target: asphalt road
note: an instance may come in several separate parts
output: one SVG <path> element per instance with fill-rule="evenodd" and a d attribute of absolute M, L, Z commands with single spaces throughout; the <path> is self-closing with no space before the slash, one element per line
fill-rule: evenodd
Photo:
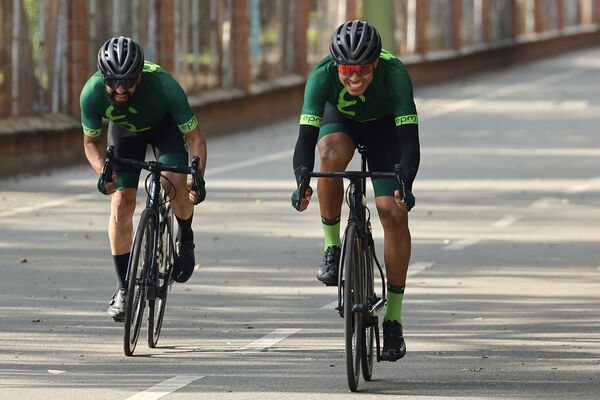
<path fill-rule="evenodd" d="M 157 349 L 149 349 L 141 336 L 134 358 L 122 355 L 123 328 L 104 313 L 115 284 L 107 237 L 108 199 L 94 191 L 96 177 L 87 165 L 0 181 L 0 398 L 5 399 L 336 399 L 349 397 L 345 375 L 343 321 L 333 309 L 335 290 L 317 283 L 315 273 L 323 252 L 317 201 L 302 215 L 291 208 L 289 198 L 294 188 L 290 159 L 297 134 L 296 117 L 260 129 L 208 140 L 207 201 L 198 207 L 194 219 L 199 266 L 188 283 L 175 286 L 170 295 L 163 333 Z M 600 135 L 600 54 L 599 48 L 414 90 L 420 116 L 421 166 L 414 190 L 418 204 L 410 214 L 413 251 L 402 316 L 408 352 L 399 362 L 375 364 L 373 382 L 360 382 L 358 398 L 449 399 L 597 399 L 600 392 Z M 382 259 L 382 231 L 372 206 L 376 242 Z"/>

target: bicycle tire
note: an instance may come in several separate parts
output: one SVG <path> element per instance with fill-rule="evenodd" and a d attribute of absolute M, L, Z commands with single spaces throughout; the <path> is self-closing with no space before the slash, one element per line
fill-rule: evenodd
<path fill-rule="evenodd" d="M 362 266 L 362 245 L 355 225 L 350 225 L 346 233 L 346 237 L 344 241 L 344 253 L 343 257 L 344 279 L 343 287 L 345 331 L 345 345 L 347 377 L 349 389 L 353 392 L 357 390 L 360 374 L 361 360 L 363 352 L 364 340 L 363 315 L 359 312 L 353 310 L 355 305 L 364 303 L 362 280 L 359 272 Z"/>
<path fill-rule="evenodd" d="M 136 232 L 133 243 L 128 272 L 129 282 L 126 303 L 124 345 L 124 352 L 126 356 L 132 356 L 135 349 L 143 320 L 143 314 L 147 291 L 147 272 L 154 261 L 155 227 L 156 221 L 154 211 L 150 209 L 146 209 L 142 213 Z"/>
<path fill-rule="evenodd" d="M 370 381 L 372 377 L 373 362 L 376 357 L 374 347 L 378 330 L 372 325 L 373 321 L 370 322 L 369 326 L 365 326 L 364 332 L 365 336 L 365 340 L 363 349 L 363 353 L 361 358 L 362 362 L 361 368 L 363 377 L 365 381 Z M 366 290 L 366 299 L 371 299 L 374 294 L 374 269 L 373 267 L 374 263 L 372 249 L 368 244 L 364 243 L 363 252 L 365 258 L 365 262 L 363 266 L 365 273 L 366 280 L 365 284 Z"/>
<path fill-rule="evenodd" d="M 168 293 L 172 284 L 171 276 L 174 262 L 173 219 L 173 212 L 168 203 L 165 207 L 163 222 L 159 236 L 157 262 L 157 268 L 155 268 L 155 282 L 157 282 L 158 290 L 157 299 L 149 301 L 148 324 L 148 344 L 150 348 L 155 348 L 159 339 L 164 318 Z"/>

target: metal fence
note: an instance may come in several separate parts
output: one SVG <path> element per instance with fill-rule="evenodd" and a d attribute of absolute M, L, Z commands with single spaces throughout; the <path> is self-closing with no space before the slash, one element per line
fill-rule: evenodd
<path fill-rule="evenodd" d="M 345 20 L 366 17 L 385 33 L 384 42 L 390 50 L 401 57 L 430 55 L 436 52 L 457 51 L 551 33 L 565 34 L 582 27 L 598 27 L 600 0 L 380 0 L 376 1 L 356 0 L 18 0 L 0 0 L 0 117 L 23 116 L 51 112 L 63 112 L 77 117 L 79 92 L 87 79 L 95 70 L 95 52 L 107 38 L 120 34 L 133 37 L 142 44 L 147 58 L 167 68 L 190 94 L 235 87 L 247 90 L 252 82 L 267 81 L 293 74 L 305 75 L 328 51 L 328 43 L 332 30 Z M 374 9 L 379 9 L 381 17 L 371 20 Z"/>

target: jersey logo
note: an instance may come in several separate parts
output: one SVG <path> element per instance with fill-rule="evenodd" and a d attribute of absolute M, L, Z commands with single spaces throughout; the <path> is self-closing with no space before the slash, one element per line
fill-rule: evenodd
<path fill-rule="evenodd" d="M 187 133 L 189 132 L 198 126 L 197 118 L 195 114 L 189 121 L 183 124 L 179 124 L 178 126 L 181 132 L 183 133 Z"/>
<path fill-rule="evenodd" d="M 413 114 L 409 115 L 399 116 L 395 118 L 395 125 L 398 126 L 408 124 L 418 124 L 418 115 L 416 114 Z"/>
<path fill-rule="evenodd" d="M 343 109 L 349 107 L 350 107 L 356 104 L 358 100 L 347 100 L 344 98 L 346 93 L 348 92 L 347 88 L 344 87 L 340 94 L 339 94 L 337 107 L 340 112 L 347 115 L 354 116 L 356 115 L 355 111 L 345 110 Z M 367 101 L 364 95 L 360 95 L 359 98 L 363 103 Z"/>
<path fill-rule="evenodd" d="M 130 122 L 126 121 L 119 121 L 127 117 L 124 115 L 114 115 L 113 112 L 114 108 L 111 104 L 106 110 L 105 114 L 106 118 L 112 121 L 117 123 L 125 129 L 125 130 L 133 132 L 142 132 L 151 129 L 151 127 L 138 128 Z M 132 107 L 129 107 L 128 111 L 132 114 L 138 114 L 138 111 Z"/>
<path fill-rule="evenodd" d="M 300 118 L 300 125 L 310 125 L 319 128 L 321 125 L 322 118 L 317 116 L 306 114 L 302 114 Z"/>

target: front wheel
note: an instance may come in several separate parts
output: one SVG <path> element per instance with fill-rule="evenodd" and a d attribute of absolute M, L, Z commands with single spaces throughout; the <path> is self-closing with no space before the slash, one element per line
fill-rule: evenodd
<path fill-rule="evenodd" d="M 352 225 L 347 230 L 344 247 L 343 264 L 344 277 L 343 290 L 345 330 L 345 343 L 346 361 L 348 385 L 351 391 L 356 391 L 358 384 L 360 374 L 361 360 L 365 343 L 363 319 L 364 312 L 356 309 L 356 306 L 364 304 L 364 290 L 362 268 L 362 247 L 356 226 Z"/>
<path fill-rule="evenodd" d="M 362 361 L 362 373 L 365 381 L 370 381 L 372 377 L 373 363 L 376 358 L 376 354 L 375 345 L 377 341 L 378 327 L 377 317 L 375 316 L 369 318 L 369 323 L 364 325 L 365 345 L 363 348 Z M 365 286 L 367 290 L 365 299 L 368 299 L 367 304 L 370 309 L 376 302 L 377 298 L 374 292 L 374 263 L 372 250 L 366 242 L 365 245 L 364 257 L 366 257 L 365 262 L 363 267 L 365 272 Z"/>
<path fill-rule="evenodd" d="M 129 262 L 128 275 L 128 291 L 126 301 L 125 326 L 124 339 L 124 352 L 126 356 L 131 356 L 135 349 L 143 320 L 143 314 L 147 292 L 147 275 L 154 261 L 155 227 L 156 220 L 154 212 L 148 208 L 142 214 L 138 225 L 133 244 Z"/>
<path fill-rule="evenodd" d="M 149 301 L 148 326 L 148 344 L 150 348 L 155 348 L 159 338 L 166 308 L 167 298 L 172 282 L 171 277 L 175 255 L 173 237 L 173 213 L 169 205 L 167 205 L 164 212 L 160 235 L 157 248 L 157 271 L 155 279 L 158 291 L 156 299 Z"/>

